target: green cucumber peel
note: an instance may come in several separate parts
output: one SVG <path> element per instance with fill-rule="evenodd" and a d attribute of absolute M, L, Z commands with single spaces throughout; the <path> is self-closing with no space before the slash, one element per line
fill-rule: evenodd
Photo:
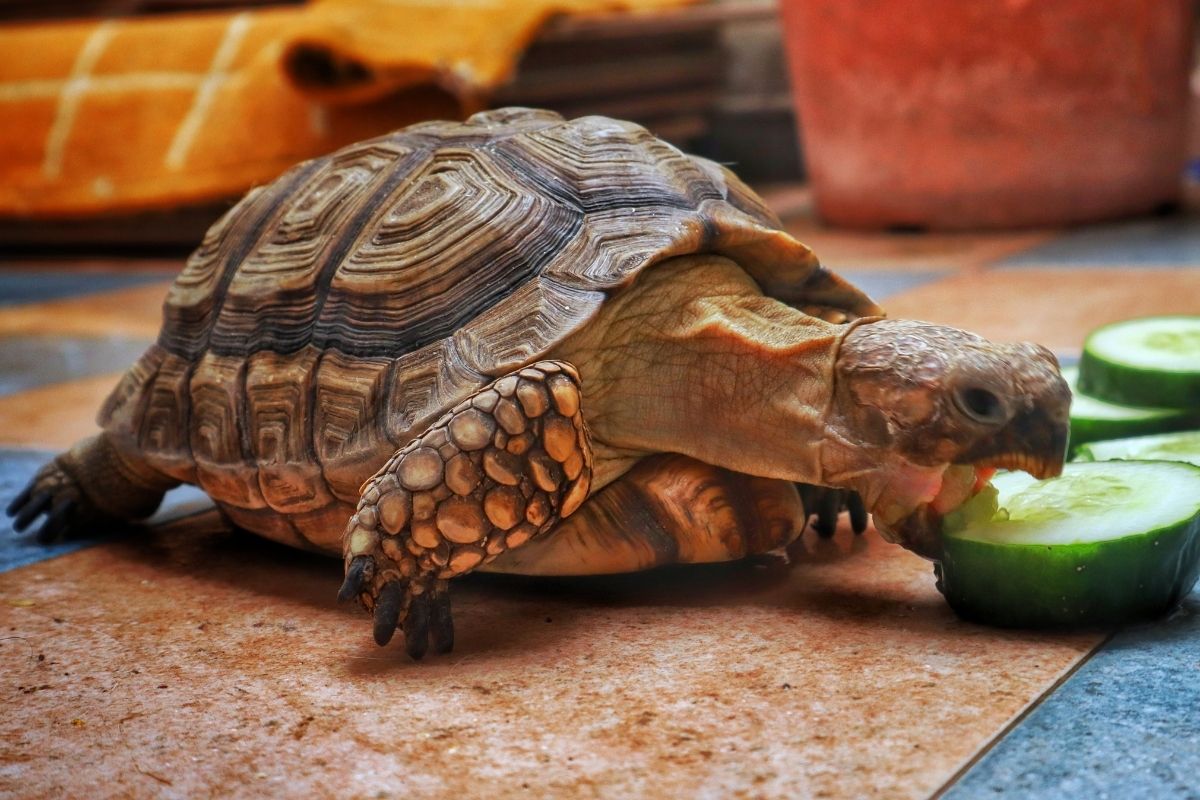
<path fill-rule="evenodd" d="M 1200 469 L 1184 462 L 1071 462 L 1060 477 L 1040 482 L 1023 473 L 1001 473 L 993 481 L 995 501 L 978 496 L 944 521 L 942 559 L 938 566 L 939 587 L 957 613 L 971 620 L 1016 627 L 1103 626 L 1162 614 L 1174 607 L 1190 590 L 1200 569 Z"/>
<path fill-rule="evenodd" d="M 1135 406 L 1164 407 L 1194 412 L 1200 409 L 1200 316 L 1177 315 L 1138 318 L 1101 326 L 1086 337 L 1080 364 L 1079 387 L 1084 393 L 1103 401 Z"/>
<path fill-rule="evenodd" d="M 1167 408 L 1137 407 L 1106 402 L 1087 395 L 1078 388 L 1079 367 L 1065 367 L 1061 372 L 1072 393 L 1070 412 L 1070 432 L 1068 452 L 1073 455 L 1079 452 L 1081 447 L 1092 442 L 1146 435 L 1200 427 L 1200 411 L 1190 412 Z"/>

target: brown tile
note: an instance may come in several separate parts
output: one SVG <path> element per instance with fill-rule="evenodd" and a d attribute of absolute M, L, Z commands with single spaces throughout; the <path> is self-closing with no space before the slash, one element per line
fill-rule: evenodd
<path fill-rule="evenodd" d="M 43 447 L 50 449 L 64 449 L 79 439 L 92 434 L 98 429 L 95 420 L 98 410 L 122 375 L 117 373 L 70 381 L 32 389 L 0 397 L 0 446 Z"/>
<path fill-rule="evenodd" d="M 844 529 L 834 543 L 807 540 L 794 566 L 725 565 L 606 579 L 542 580 L 468 578 L 455 589 L 458 647 L 453 655 L 417 664 L 372 643 L 365 614 L 331 605 L 340 577 L 337 563 L 226 533 L 209 518 L 0 574 L 0 680 L 7 702 L 0 724 L 0 793 L 19 797 L 125 795 L 233 796 L 576 797 L 927 797 L 1011 718 L 1098 642 L 1095 635 L 1038 635 L 987 629 L 958 621 L 939 599 L 926 563 L 869 535 L 853 543 Z"/>
<path fill-rule="evenodd" d="M 61 300 L 19 305 L 0 309 L 0 334 L 56 334 L 66 336 L 116 336 L 156 338 L 162 319 L 162 305 L 171 281 Z"/>
<path fill-rule="evenodd" d="M 1060 352 L 1078 352 L 1087 333 L 1101 324 L 1141 315 L 1200 312 L 1200 270 L 1152 269 L 1034 269 L 1030 268 L 959 275 L 892 296 L 886 303 L 890 317 L 922 319 L 971 329 L 990 338 L 1007 341 L 1026 340 L 1038 341 Z"/>
<path fill-rule="evenodd" d="M 977 233 L 943 233 L 931 232 L 915 234 L 833 228 L 824 225 L 815 217 L 808 188 L 791 185 L 761 188 L 761 193 L 767 203 L 784 221 L 787 230 L 814 250 L 825 264 L 835 269 L 878 269 L 956 270 L 969 269 L 993 263 L 1051 239 L 1057 234 L 1052 231 L 1032 231 Z"/>

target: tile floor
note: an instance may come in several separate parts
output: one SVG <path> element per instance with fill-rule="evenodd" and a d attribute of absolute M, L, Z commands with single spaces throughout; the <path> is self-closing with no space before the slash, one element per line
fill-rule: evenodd
<path fill-rule="evenodd" d="M 109 538 L 46 550 L 0 526 L 0 797 L 725 797 L 927 798 L 1200 797 L 1200 594 L 1169 620 L 1116 633 L 1040 634 L 989 629 L 960 621 L 941 603 L 927 563 L 878 539 L 842 530 L 831 543 L 805 535 L 788 564 L 763 561 L 599 579 L 543 580 L 469 576 L 455 593 L 458 646 L 453 655 L 416 664 L 372 644 L 365 615 L 331 602 L 340 580 L 338 564 L 230 531 L 195 491 L 172 496 L 156 523 Z M 1165 311 L 1200 313 L 1200 218 L 1182 216 L 1074 231 L 970 236 L 860 234 L 822 230 L 799 212 L 791 227 L 833 265 L 885 303 L 892 314 L 955 323 L 1000 339 L 1033 338 L 1071 357 L 1089 328 L 1110 318 Z M 91 430 L 96 408 L 126 362 L 154 335 L 167 276 L 160 265 L 55 265 L 49 281 L 28 279 L 50 265 L 14 261 L 0 271 L 0 502 L 6 503 L 43 458 Z M 771 195 L 783 212 L 799 208 L 795 192 Z"/>

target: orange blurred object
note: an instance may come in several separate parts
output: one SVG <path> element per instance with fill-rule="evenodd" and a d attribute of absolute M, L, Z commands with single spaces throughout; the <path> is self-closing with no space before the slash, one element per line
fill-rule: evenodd
<path fill-rule="evenodd" d="M 487 93 L 509 77 L 524 49 L 550 17 L 557 14 L 655 10 L 687 4 L 688 0 L 495 0 L 490 2 L 434 3 L 427 0 L 324 0 L 300 7 L 121 19 L 12 25 L 0 29 L 0 216 L 55 217 L 170 207 L 234 195 L 272 178 L 297 161 L 424 119 L 462 117 L 480 108 Z"/>
<path fill-rule="evenodd" d="M 1187 78 L 1191 59 L 1193 6 L 1190 0 L 932 0 L 915 4 L 906 0 L 782 0 L 782 10 L 807 164 L 819 213 L 828 222 L 850 226 L 962 228 L 1064 224 L 1150 211 L 1178 199 L 1185 156 Z"/>

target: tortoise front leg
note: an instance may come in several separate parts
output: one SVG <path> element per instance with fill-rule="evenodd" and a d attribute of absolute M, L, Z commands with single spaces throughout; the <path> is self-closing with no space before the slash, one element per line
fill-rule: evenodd
<path fill-rule="evenodd" d="M 869 518 L 864 502 L 858 493 L 849 490 L 826 487 L 809 484 L 796 484 L 804 508 L 806 521 L 815 515 L 816 519 L 813 524 L 813 528 L 821 538 L 831 538 L 836 531 L 840 513 L 844 510 L 849 511 L 851 526 L 855 535 L 865 532 Z"/>
<path fill-rule="evenodd" d="M 407 653 L 417 660 L 424 656 L 431 639 L 435 652 L 448 652 L 454 643 L 447 582 L 550 530 L 559 521 L 574 512 L 589 494 L 593 453 L 580 409 L 580 386 L 577 371 L 567 362 L 546 361 L 503 377 L 453 408 L 418 438 L 409 443 L 364 485 L 358 509 L 342 537 L 346 576 L 338 599 L 358 598 L 374 615 L 374 636 L 380 646 L 389 642 L 397 626 L 405 631 Z"/>

